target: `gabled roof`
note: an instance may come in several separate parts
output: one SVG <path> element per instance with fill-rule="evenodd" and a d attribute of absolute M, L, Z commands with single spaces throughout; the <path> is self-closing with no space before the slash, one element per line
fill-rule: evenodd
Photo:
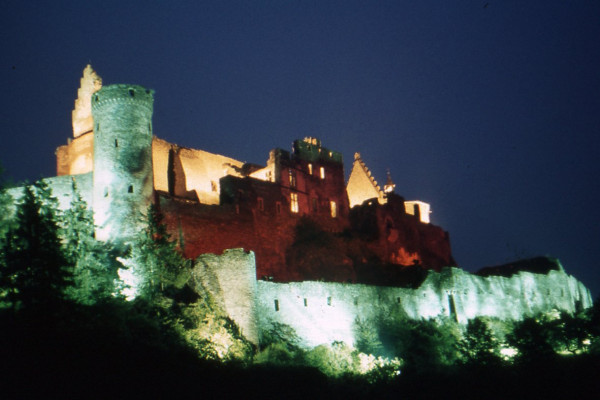
<path fill-rule="evenodd" d="M 350 206 L 351 207 L 362 204 L 364 201 L 376 198 L 380 204 L 384 204 L 386 201 L 384 193 L 379 186 L 377 182 L 373 177 L 371 172 L 362 160 L 359 153 L 355 153 L 353 167 L 347 185 L 347 190 Z"/>

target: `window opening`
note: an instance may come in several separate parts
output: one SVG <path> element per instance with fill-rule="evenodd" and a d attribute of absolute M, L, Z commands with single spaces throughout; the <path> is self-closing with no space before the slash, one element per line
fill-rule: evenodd
<path fill-rule="evenodd" d="M 280 215 L 281 213 L 281 204 L 282 203 L 278 202 L 276 204 L 276 211 L 277 215 Z"/>
<path fill-rule="evenodd" d="M 128 193 L 133 193 L 133 185 L 129 185 L 128 189 Z"/>
<path fill-rule="evenodd" d="M 135 93 L 133 89 L 129 89 L 129 95 L 132 97 L 134 97 Z"/>
<path fill-rule="evenodd" d="M 278 313 L 279 309 L 279 302 L 276 298 L 274 301 L 274 307 L 275 311 L 277 311 Z"/>
<path fill-rule="evenodd" d="M 420 206 L 418 204 L 414 204 L 413 211 L 414 215 L 416 216 L 418 220 L 421 220 L 421 215 Z"/>
<path fill-rule="evenodd" d="M 299 211 L 298 197 L 297 193 L 291 193 L 290 196 L 290 208 L 291 212 L 296 213 L 300 212 Z"/>
<path fill-rule="evenodd" d="M 307 298 L 305 298 L 303 299 L 304 307 L 307 307 Z"/>
<path fill-rule="evenodd" d="M 115 139 L 115 148 L 119 147 L 118 146 L 118 139 Z"/>
<path fill-rule="evenodd" d="M 321 179 L 325 179 L 325 169 L 324 167 L 320 167 L 320 177 Z"/>
<path fill-rule="evenodd" d="M 308 171 L 309 175 L 312 175 L 313 173 L 313 167 L 312 163 L 309 163 L 308 166 Z"/>
<path fill-rule="evenodd" d="M 260 198 L 256 199 L 258 200 L 258 207 L 260 211 L 264 211 L 264 202 L 263 198 L 258 197 Z"/>
<path fill-rule="evenodd" d="M 107 186 L 104 190 L 104 197 L 108 197 L 109 191 L 108 193 L 108 189 Z"/>
<path fill-rule="evenodd" d="M 295 171 L 294 171 L 291 169 L 289 169 L 289 183 L 290 187 L 295 188 L 296 186 L 296 176 Z"/>
<path fill-rule="evenodd" d="M 331 306 L 332 299 L 331 297 L 327 297 L 327 305 L 330 306 Z"/>
<path fill-rule="evenodd" d="M 337 205 L 335 201 L 330 201 L 330 206 L 331 216 L 332 218 L 336 218 L 338 214 L 337 213 Z"/>
<path fill-rule="evenodd" d="M 454 298 L 452 294 L 449 294 L 448 296 L 449 310 L 451 319 L 452 318 L 456 321 L 458 322 L 455 303 Z"/>

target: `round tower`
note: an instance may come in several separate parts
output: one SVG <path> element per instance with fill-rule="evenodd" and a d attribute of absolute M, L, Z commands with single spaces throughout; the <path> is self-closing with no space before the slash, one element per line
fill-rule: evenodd
<path fill-rule="evenodd" d="M 119 84 L 106 86 L 92 95 L 92 114 L 94 122 L 93 208 L 96 227 L 96 238 L 100 240 L 122 243 L 126 242 L 142 229 L 144 222 L 142 216 L 146 211 L 152 199 L 153 187 L 152 148 L 152 121 L 154 91 L 140 86 Z"/>

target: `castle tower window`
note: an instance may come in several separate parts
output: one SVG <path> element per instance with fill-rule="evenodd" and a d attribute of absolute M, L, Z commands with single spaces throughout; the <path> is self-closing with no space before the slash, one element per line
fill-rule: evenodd
<path fill-rule="evenodd" d="M 119 147 L 118 146 L 118 141 L 119 140 L 115 139 L 115 148 Z"/>
<path fill-rule="evenodd" d="M 274 301 L 274 308 L 277 313 L 279 310 L 279 302 L 276 298 Z"/>
<path fill-rule="evenodd" d="M 276 202 L 276 211 L 277 215 L 280 215 L 281 213 L 281 204 L 280 202 Z"/>
<path fill-rule="evenodd" d="M 297 193 L 291 193 L 290 196 L 290 211 L 294 213 L 298 213 L 299 211 L 298 197 Z"/>
<path fill-rule="evenodd" d="M 308 166 L 308 173 L 309 175 L 313 175 L 313 167 L 312 163 L 309 163 Z"/>
<path fill-rule="evenodd" d="M 295 188 L 296 186 L 296 176 L 295 171 L 294 171 L 291 169 L 289 169 L 289 184 L 291 188 Z"/>
<path fill-rule="evenodd" d="M 324 167 L 320 167 L 320 177 L 321 179 L 325 179 L 325 169 Z"/>
<path fill-rule="evenodd" d="M 337 205 L 335 201 L 330 201 L 330 208 L 331 216 L 332 218 L 336 218 L 338 215 Z"/>
<path fill-rule="evenodd" d="M 133 185 L 129 185 L 128 189 L 128 193 L 133 193 Z"/>
<path fill-rule="evenodd" d="M 303 299 L 304 307 L 307 307 L 307 298 L 305 298 Z"/>
<path fill-rule="evenodd" d="M 258 199 L 257 197 L 258 207 L 260 211 L 264 211 L 264 202 L 263 198 L 259 197 Z"/>
<path fill-rule="evenodd" d="M 332 298 L 331 297 L 327 297 L 327 305 L 330 306 L 331 306 L 332 302 Z"/>
<path fill-rule="evenodd" d="M 109 188 L 105 187 L 104 192 L 104 197 L 108 197 L 109 194 L 108 189 Z"/>
<path fill-rule="evenodd" d="M 129 95 L 132 97 L 134 97 L 135 93 L 133 89 L 130 89 L 129 91 Z"/>

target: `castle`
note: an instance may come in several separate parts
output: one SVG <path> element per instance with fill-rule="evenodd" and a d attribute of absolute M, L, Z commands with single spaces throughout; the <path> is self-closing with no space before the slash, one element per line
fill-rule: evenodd
<path fill-rule="evenodd" d="M 572 312 L 592 305 L 589 289 L 565 272 L 558 261 L 545 259 L 539 273 L 527 272 L 527 266 L 502 276 L 506 269 L 485 276 L 471 274 L 454 267 L 448 233 L 429 222 L 430 205 L 419 200 L 407 201 L 397 194 L 389 173 L 382 190 L 357 152 L 347 184 L 341 154 L 323 146 L 320 140 L 311 137 L 294 141 L 291 152 L 278 148 L 270 151 L 265 165 L 251 164 L 213 153 L 179 146 L 153 136 L 152 120 L 154 91 L 135 85 L 102 85 L 102 80 L 89 65 L 84 70 L 73 114 L 73 138 L 57 149 L 57 176 L 46 179 L 63 209 L 70 207 L 73 180 L 93 211 L 97 238 L 124 246 L 143 228 L 141 216 L 152 202 L 163 212 L 168 229 L 186 257 L 195 260 L 194 277 L 204 290 L 210 290 L 248 338 L 258 344 L 262 331 L 279 322 L 292 326 L 307 347 L 339 340 L 353 343 L 353 324 L 357 317 L 366 320 L 401 309 L 411 318 L 427 318 L 445 315 L 463 323 L 481 314 L 512 320 L 555 309 Z"/>

